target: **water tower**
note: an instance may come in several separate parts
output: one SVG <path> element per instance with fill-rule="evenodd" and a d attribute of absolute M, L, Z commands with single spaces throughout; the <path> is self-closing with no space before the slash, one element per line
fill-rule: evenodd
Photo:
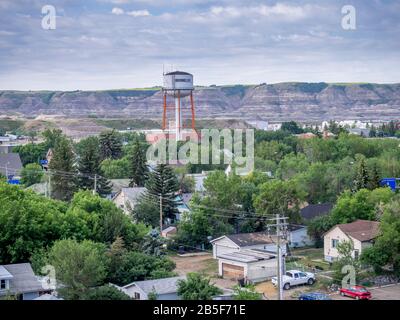
<path fill-rule="evenodd" d="M 191 124 L 190 128 L 195 131 L 195 117 L 193 93 L 194 88 L 193 83 L 193 75 L 189 73 L 180 71 L 174 71 L 163 74 L 163 86 L 162 90 L 163 94 L 163 120 L 162 129 L 165 130 L 167 129 L 167 97 L 174 97 L 174 103 L 175 119 L 174 128 L 176 141 L 182 140 L 182 130 L 185 128 L 182 119 L 182 113 L 184 105 L 182 103 L 185 98 L 189 97 L 190 101 L 191 120 Z"/>

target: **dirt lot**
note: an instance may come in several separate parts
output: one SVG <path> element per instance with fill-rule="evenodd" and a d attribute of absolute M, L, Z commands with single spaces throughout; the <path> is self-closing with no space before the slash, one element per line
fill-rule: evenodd
<path fill-rule="evenodd" d="M 222 279 L 218 277 L 218 265 L 217 260 L 213 259 L 212 254 L 202 254 L 204 255 L 183 257 L 176 255 L 169 257 L 176 263 L 176 267 L 175 271 L 180 275 L 185 275 L 190 272 L 198 272 L 206 275 L 210 277 L 212 282 L 222 289 L 231 289 L 237 282 L 226 279 Z"/>

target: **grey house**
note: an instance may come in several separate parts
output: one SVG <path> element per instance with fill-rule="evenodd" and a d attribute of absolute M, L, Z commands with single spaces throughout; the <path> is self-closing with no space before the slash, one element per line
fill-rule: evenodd
<path fill-rule="evenodd" d="M 42 293 L 46 291 L 42 286 L 41 282 L 37 279 L 29 263 L 22 263 L 16 264 L 0 265 L 0 299 L 4 296 L 10 295 L 14 295 L 20 300 L 32 300 L 38 297 Z"/>
<path fill-rule="evenodd" d="M 179 300 L 177 292 L 177 281 L 180 279 L 185 279 L 185 277 L 171 277 L 169 278 L 157 279 L 153 280 L 137 281 L 122 287 L 119 287 L 119 289 L 135 300 L 148 300 L 148 295 L 153 292 L 157 294 L 157 300 Z"/>
<path fill-rule="evenodd" d="M 3 175 L 8 177 L 12 176 L 19 176 L 22 169 L 23 168 L 22 163 L 20 157 L 18 153 L 0 153 L 0 173 Z"/>

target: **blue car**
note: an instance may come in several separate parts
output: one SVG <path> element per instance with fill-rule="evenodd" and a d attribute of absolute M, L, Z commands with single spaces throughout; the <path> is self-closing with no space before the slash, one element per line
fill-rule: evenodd
<path fill-rule="evenodd" d="M 304 293 L 299 296 L 299 300 L 331 300 L 331 298 L 327 295 L 323 293 L 315 292 L 311 292 L 313 293 Z"/>

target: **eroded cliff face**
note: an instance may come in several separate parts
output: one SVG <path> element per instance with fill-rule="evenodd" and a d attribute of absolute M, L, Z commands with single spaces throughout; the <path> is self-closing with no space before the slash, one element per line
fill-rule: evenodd
<path fill-rule="evenodd" d="M 303 83 L 282 83 L 269 85 L 265 84 L 256 86 L 217 86 L 196 88 L 195 93 L 196 115 L 200 118 L 229 118 L 279 120 L 315 120 L 338 119 L 387 119 L 400 117 L 400 84 L 383 85 L 379 84 L 349 84 Z M 77 91 L 73 92 L 34 92 L 0 91 L 0 114 L 5 115 L 37 116 L 42 115 L 65 115 L 71 117 L 79 117 L 93 115 L 105 117 L 160 118 L 162 108 L 162 95 L 160 90 L 144 90 Z M 188 100 L 183 100 L 184 108 L 188 110 L 189 106 Z M 169 99 L 169 106 L 173 108 L 173 101 Z"/>

